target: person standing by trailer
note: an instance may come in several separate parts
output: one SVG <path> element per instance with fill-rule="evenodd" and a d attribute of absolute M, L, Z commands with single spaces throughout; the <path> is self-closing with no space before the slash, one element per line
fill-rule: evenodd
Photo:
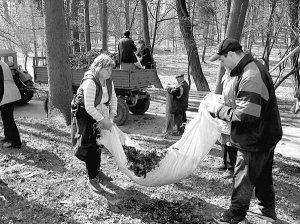
<path fill-rule="evenodd" d="M 21 142 L 19 132 L 14 119 L 14 112 L 15 102 L 21 99 L 20 93 L 13 79 L 12 73 L 8 65 L 0 60 L 0 110 L 4 128 L 4 138 L 0 140 L 4 147 L 21 148 Z"/>
<path fill-rule="evenodd" d="M 137 50 L 136 46 L 135 46 L 134 42 L 130 37 L 130 32 L 131 31 L 127 30 L 124 32 L 124 36 L 119 40 L 118 49 L 119 55 L 120 69 L 123 70 L 134 70 L 136 67 L 134 63 L 138 62 L 137 58 L 135 54 L 135 53 Z"/>
<path fill-rule="evenodd" d="M 144 40 L 139 40 L 137 44 L 137 50 L 136 54 L 138 58 L 140 61 L 141 65 L 145 67 L 145 69 L 151 69 L 152 67 L 153 62 L 151 54 L 150 49 L 149 47 L 146 47 L 145 42 Z"/>

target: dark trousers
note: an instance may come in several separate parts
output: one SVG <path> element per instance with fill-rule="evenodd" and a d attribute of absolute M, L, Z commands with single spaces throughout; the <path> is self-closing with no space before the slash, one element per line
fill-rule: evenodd
<path fill-rule="evenodd" d="M 275 194 L 273 185 L 272 170 L 273 163 L 274 159 L 274 152 L 275 146 L 265 150 L 266 151 L 254 152 L 245 151 L 238 149 L 237 154 L 237 158 L 235 167 L 234 171 L 233 182 L 233 191 L 231 197 L 231 204 L 230 209 L 235 216 L 240 216 L 245 217 L 250 204 L 251 196 L 255 187 L 255 195 L 260 202 L 260 205 L 263 206 L 263 210 L 270 210 L 275 209 Z"/>
<path fill-rule="evenodd" d="M 101 148 L 98 147 L 100 146 L 96 146 L 88 148 L 87 153 L 86 162 L 85 160 L 87 170 L 88 172 L 89 179 L 93 179 L 94 178 L 98 175 L 100 167 L 101 159 Z"/>
<path fill-rule="evenodd" d="M 0 110 L 2 118 L 4 129 L 4 134 L 5 140 L 10 141 L 12 141 L 11 142 L 13 146 L 20 146 L 21 144 L 21 142 L 19 133 L 18 129 L 14 120 L 14 109 L 15 105 L 14 102 L 12 103 L 10 103 L 0 106 Z"/>
<path fill-rule="evenodd" d="M 222 145 L 223 161 L 225 168 L 228 170 L 234 171 L 235 164 L 236 162 L 237 148 L 232 146 Z"/>
<path fill-rule="evenodd" d="M 75 151 L 75 156 L 79 159 L 85 162 L 88 174 L 89 179 L 95 178 L 98 174 L 100 167 L 101 150 L 99 146 L 96 141 L 97 135 L 100 133 L 94 129 L 94 121 L 92 117 L 86 112 L 84 108 L 80 107 L 72 111 L 72 117 L 71 136 L 73 147 Z"/>

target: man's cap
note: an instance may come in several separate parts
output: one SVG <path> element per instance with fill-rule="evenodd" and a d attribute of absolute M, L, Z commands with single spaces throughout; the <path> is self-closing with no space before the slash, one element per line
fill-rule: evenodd
<path fill-rule="evenodd" d="M 215 61 L 221 57 L 219 56 L 226 54 L 230 51 L 234 52 L 238 50 L 242 50 L 242 47 L 239 42 L 235 39 L 230 38 L 226 38 L 219 44 L 219 48 L 217 53 L 211 56 L 208 60 L 209 61 Z"/>
<path fill-rule="evenodd" d="M 184 74 L 179 74 L 181 75 L 177 75 L 176 78 L 183 77 L 184 77 Z"/>

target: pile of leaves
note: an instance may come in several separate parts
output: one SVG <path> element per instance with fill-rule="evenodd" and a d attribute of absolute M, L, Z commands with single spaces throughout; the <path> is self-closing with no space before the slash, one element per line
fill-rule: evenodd
<path fill-rule="evenodd" d="M 128 169 L 134 172 L 135 175 L 139 177 L 146 177 L 146 174 L 156 168 L 159 163 L 165 156 L 168 150 L 164 149 L 156 149 L 146 150 L 142 151 L 135 148 L 135 147 L 123 145 L 123 149 L 127 158 L 128 162 Z"/>
<path fill-rule="evenodd" d="M 105 51 L 101 49 L 93 49 L 87 52 L 83 52 L 77 53 L 70 58 L 71 68 L 74 69 L 88 69 L 90 65 L 91 65 L 96 57 L 103 53 L 109 55 L 114 61 L 117 67 L 118 63 L 119 65 L 118 58 L 118 54 L 116 53 L 110 53 L 109 51 Z"/>
<path fill-rule="evenodd" d="M 136 212 L 137 210 L 145 214 L 144 220 L 153 223 L 169 223 L 196 224 L 205 223 L 205 219 L 201 213 L 201 209 L 205 206 L 204 202 L 200 199 L 196 198 L 186 198 L 182 200 L 175 200 L 171 201 L 164 199 L 145 200 L 141 199 L 137 200 L 132 197 L 124 200 L 117 205 L 121 210 L 130 212 L 132 215 L 132 212 Z"/>

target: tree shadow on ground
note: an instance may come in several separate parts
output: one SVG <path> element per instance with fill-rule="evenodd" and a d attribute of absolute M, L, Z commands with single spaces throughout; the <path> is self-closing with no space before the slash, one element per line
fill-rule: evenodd
<path fill-rule="evenodd" d="M 29 122 L 31 121 L 21 120 L 16 120 L 20 134 L 24 133 L 42 139 L 49 140 L 54 140 L 58 142 L 63 143 L 70 144 L 70 141 L 66 141 L 62 139 L 70 139 L 70 132 L 62 131 L 57 128 L 41 123 L 36 122 L 32 123 Z M 25 125 L 25 128 L 21 127 Z"/>
<path fill-rule="evenodd" d="M 54 209 L 48 208 L 41 204 L 36 203 L 28 200 L 21 196 L 0 179 L 0 205 L 1 203 L 0 210 L 0 223 L 6 224 L 13 223 L 34 224 L 34 223 L 38 224 L 43 223 L 43 224 L 64 223 L 72 223 L 74 224 L 79 223 L 73 219 L 68 217 L 61 211 Z"/>
<path fill-rule="evenodd" d="M 58 173 L 64 173 L 66 170 L 65 166 L 65 162 L 59 157 L 55 154 L 49 151 L 45 150 L 37 150 L 33 148 L 29 147 L 25 145 L 20 149 L 9 148 L 5 148 L 0 145 L 0 152 L 1 152 L 8 158 L 5 160 L 14 160 L 21 164 L 24 164 L 30 166 L 39 168 L 45 170 L 51 170 Z"/>

